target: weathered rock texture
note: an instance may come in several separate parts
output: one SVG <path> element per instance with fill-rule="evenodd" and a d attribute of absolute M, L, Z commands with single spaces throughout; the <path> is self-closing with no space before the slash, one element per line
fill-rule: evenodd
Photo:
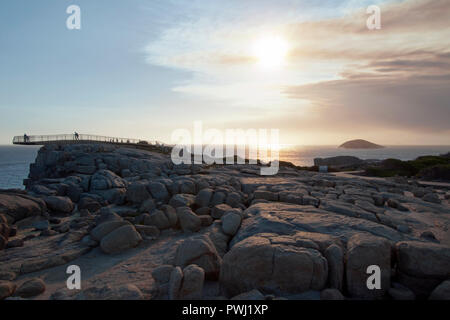
<path fill-rule="evenodd" d="M 0 298 L 22 295 L 32 299 L 199 299 L 233 298 L 238 299 L 324 299 L 328 300 L 359 299 L 447 299 L 450 274 L 450 192 L 442 186 L 426 186 L 404 179 L 383 179 L 350 178 L 299 170 L 293 166 L 282 166 L 276 176 L 260 176 L 260 165 L 174 165 L 168 155 L 136 149 L 97 144 L 74 144 L 70 145 L 49 145 L 41 149 L 26 181 L 26 191 L 0 191 Z M 83 289 L 77 292 L 66 289 L 66 268 L 71 264 L 79 265 L 82 271 Z M 376 265 L 381 269 L 381 289 L 369 290 L 367 267 Z"/>

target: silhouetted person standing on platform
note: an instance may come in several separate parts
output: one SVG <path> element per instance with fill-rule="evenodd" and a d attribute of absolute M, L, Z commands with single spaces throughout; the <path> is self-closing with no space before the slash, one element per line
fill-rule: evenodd
<path fill-rule="evenodd" d="M 75 138 L 75 140 L 79 140 L 79 135 L 76 131 L 74 134 Z"/>
<path fill-rule="evenodd" d="M 25 143 L 29 141 L 29 138 L 25 132 L 24 137 L 24 141 Z"/>

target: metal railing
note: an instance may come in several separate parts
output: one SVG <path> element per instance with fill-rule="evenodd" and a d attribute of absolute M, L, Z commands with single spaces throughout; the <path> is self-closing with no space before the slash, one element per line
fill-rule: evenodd
<path fill-rule="evenodd" d="M 147 141 L 138 139 L 124 138 L 101 136 L 97 135 L 83 134 L 61 134 L 59 135 L 34 135 L 30 136 L 26 135 L 20 136 L 15 136 L 13 139 L 13 144 L 32 144 L 39 145 L 63 142 L 72 143 L 81 142 L 97 142 L 119 144 L 134 144 L 165 145 L 157 141 Z"/>

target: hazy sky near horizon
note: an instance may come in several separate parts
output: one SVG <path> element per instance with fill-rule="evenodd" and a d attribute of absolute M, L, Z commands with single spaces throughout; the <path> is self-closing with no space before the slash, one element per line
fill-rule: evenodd
<path fill-rule="evenodd" d="M 281 144 L 337 144 L 353 138 L 361 138 L 382 144 L 450 144 L 450 2 L 446 0 L 407 0 L 401 1 L 357 0 L 236 0 L 218 1 L 196 0 L 91 0 L 53 1 L 1 0 L 0 8 L 0 144 L 10 143 L 13 135 L 31 134 L 84 133 L 170 141 L 172 130 L 183 128 L 193 130 L 193 121 L 202 120 L 205 128 L 268 128 L 280 129 Z M 381 30 L 368 30 L 366 8 L 373 3 L 381 7 Z M 68 30 L 66 8 L 74 3 L 81 8 L 81 30 Z M 283 52 L 272 47 L 281 43 Z"/>

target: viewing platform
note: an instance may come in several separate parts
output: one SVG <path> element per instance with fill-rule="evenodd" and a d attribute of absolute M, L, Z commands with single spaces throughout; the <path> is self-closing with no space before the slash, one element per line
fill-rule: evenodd
<path fill-rule="evenodd" d="M 149 141 L 137 139 L 101 136 L 97 135 L 83 134 L 61 134 L 59 135 L 31 135 L 15 136 L 13 139 L 13 144 L 20 145 L 38 145 L 61 144 L 98 143 L 120 145 L 150 150 L 156 150 L 166 152 L 165 149 L 171 149 L 170 146 L 164 144 L 158 141 Z"/>

